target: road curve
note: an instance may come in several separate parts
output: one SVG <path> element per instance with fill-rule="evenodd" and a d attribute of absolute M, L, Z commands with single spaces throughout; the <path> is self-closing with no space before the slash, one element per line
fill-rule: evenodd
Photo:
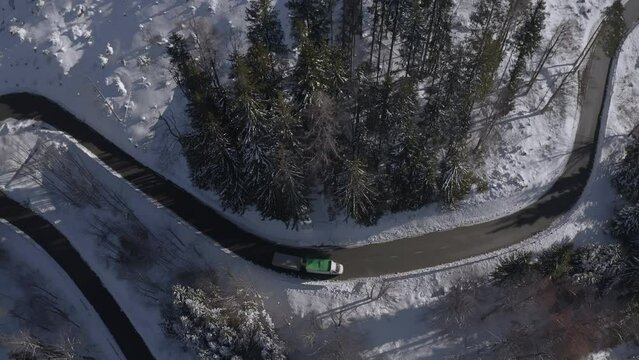
<path fill-rule="evenodd" d="M 613 69 L 611 60 L 597 47 L 587 66 L 582 108 L 573 150 L 564 171 L 557 181 L 537 202 L 515 213 L 490 222 L 383 243 L 351 248 L 303 248 L 281 245 L 257 236 L 242 229 L 177 185 L 139 162 L 60 106 L 41 96 L 25 93 L 8 94 L 0 97 L 0 120 L 11 118 L 40 120 L 71 136 L 134 186 L 228 250 L 243 258 L 265 267 L 271 267 L 270 262 L 274 251 L 305 255 L 328 255 L 345 265 L 346 272 L 340 278 L 344 279 L 409 271 L 443 264 L 494 251 L 517 243 L 545 229 L 558 217 L 570 210 L 579 198 L 588 181 L 594 162 L 601 119 L 607 94 L 607 81 Z M 626 6 L 625 12 L 626 22 L 630 27 L 639 16 L 639 0 L 631 0 Z"/>
<path fill-rule="evenodd" d="M 48 254 L 54 260 L 59 264 L 80 290 L 98 314 L 112 335 L 126 359 L 154 359 L 142 338 L 137 332 L 112 296 L 103 285 L 101 281 L 66 238 L 51 224 L 28 208 L 9 198 L 4 194 L 0 194 L 0 216 L 19 229 L 40 245 Z"/>

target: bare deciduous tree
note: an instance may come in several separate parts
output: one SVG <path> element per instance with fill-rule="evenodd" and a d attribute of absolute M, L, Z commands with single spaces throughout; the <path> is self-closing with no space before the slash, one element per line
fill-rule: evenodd
<path fill-rule="evenodd" d="M 76 339 L 71 337 L 65 337 L 58 343 L 52 344 L 48 343 L 26 331 L 21 331 L 15 334 L 0 337 L 0 343 L 8 350 L 10 358 L 17 359 L 44 359 L 67 360 L 82 359 L 87 358 L 78 353 L 77 348 L 80 342 Z"/>

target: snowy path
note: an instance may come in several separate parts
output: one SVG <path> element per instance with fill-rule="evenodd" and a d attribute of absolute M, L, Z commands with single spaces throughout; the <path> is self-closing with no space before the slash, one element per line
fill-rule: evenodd
<path fill-rule="evenodd" d="M 594 161 L 601 118 L 600 114 L 606 111 L 606 86 L 611 74 L 611 61 L 598 49 L 591 59 L 587 69 L 582 110 L 574 146 L 567 165 L 563 173 L 549 191 L 533 204 L 518 212 L 490 222 L 383 243 L 351 248 L 300 248 L 281 245 L 247 232 L 177 185 L 139 162 L 61 107 L 43 97 L 24 93 L 0 96 L 0 119 L 12 118 L 41 120 L 68 134 L 72 137 L 135 187 L 183 219 L 204 234 L 235 254 L 268 268 L 274 251 L 308 255 L 327 255 L 345 264 L 346 272 L 341 278 L 372 276 L 401 272 L 435 266 L 491 252 L 517 243 L 545 229 L 574 206 L 587 184 Z M 626 6 L 626 19 L 630 26 L 639 15 L 639 0 L 631 0 Z"/>

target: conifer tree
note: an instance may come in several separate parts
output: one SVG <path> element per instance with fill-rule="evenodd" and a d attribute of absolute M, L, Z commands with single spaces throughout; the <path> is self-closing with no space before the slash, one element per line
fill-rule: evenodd
<path fill-rule="evenodd" d="M 522 84 L 522 77 L 526 69 L 527 62 L 538 47 L 541 40 L 541 32 L 544 28 L 545 14 L 545 0 L 538 0 L 532 9 L 526 16 L 523 24 L 519 27 L 514 35 L 514 51 L 516 55 L 514 63 L 510 70 L 509 78 L 507 84 L 500 92 L 495 107 L 493 118 L 491 122 L 508 114 L 514 107 L 514 101 L 518 91 Z M 492 130 L 493 124 L 489 124 L 488 134 Z"/>
<path fill-rule="evenodd" d="M 425 107 L 423 120 L 420 124 L 423 130 L 428 145 L 436 149 L 444 149 L 455 143 L 462 143 L 467 140 L 470 129 L 470 118 L 474 97 L 473 88 L 469 84 L 470 73 L 473 65 L 468 65 L 469 51 L 461 45 L 454 50 L 450 61 L 442 72 L 442 79 L 432 87 L 432 92 Z"/>
<path fill-rule="evenodd" d="M 244 188 L 251 201 L 255 198 L 256 192 L 264 182 L 268 180 L 272 170 L 273 141 L 266 111 L 264 105 L 256 95 L 256 87 L 246 60 L 243 55 L 236 53 L 232 57 L 232 67 L 231 76 L 232 82 L 230 91 L 231 95 L 231 123 L 237 135 L 238 148 L 240 153 L 243 167 Z"/>
<path fill-rule="evenodd" d="M 303 36 L 313 43 L 316 44 L 323 42 L 331 42 L 332 38 L 333 20 L 333 11 L 336 0 L 288 0 L 286 6 L 289 8 L 291 20 L 292 32 L 293 36 L 299 43 Z"/>
<path fill-rule="evenodd" d="M 473 184 L 476 180 L 469 161 L 469 156 L 463 143 L 456 143 L 450 146 L 441 164 L 439 186 L 439 191 L 445 203 L 454 206 L 458 200 L 462 199 L 470 190 Z"/>
<path fill-rule="evenodd" d="M 302 131 L 299 117 L 294 115 L 293 107 L 283 92 L 278 91 L 275 96 L 276 100 L 269 113 L 273 129 L 273 134 L 276 145 L 271 176 L 262 183 L 258 192 L 257 206 L 264 217 L 283 221 L 289 226 L 296 227 L 299 222 L 307 220 L 310 209 L 308 198 L 309 190 L 305 172 L 306 164 L 300 142 Z"/>
<path fill-rule="evenodd" d="M 617 166 L 614 172 L 613 182 L 618 191 L 627 199 L 632 202 L 639 203 L 639 138 L 634 138 L 627 146 L 625 150 L 625 154 L 623 159 Z"/>
<path fill-rule="evenodd" d="M 639 204 L 634 205 L 628 205 L 619 210 L 616 214 L 611 226 L 613 235 L 624 240 L 635 240 L 634 251 L 639 250 L 639 210 Z"/>
<path fill-rule="evenodd" d="M 282 30 L 281 25 L 278 19 L 278 14 L 271 4 L 271 0 L 252 0 L 246 11 L 247 31 L 247 37 L 251 46 L 259 45 L 265 47 L 269 52 L 281 55 L 285 55 L 287 51 L 284 41 L 284 34 Z"/>
<path fill-rule="evenodd" d="M 527 14 L 524 22 L 517 31 L 514 36 L 514 42 L 516 57 L 514 64 L 511 69 L 510 76 L 505 88 L 501 92 L 496 105 L 494 118 L 500 118 L 508 114 L 514 107 L 514 101 L 518 91 L 522 84 L 522 77 L 527 65 L 527 61 L 538 47 L 541 40 L 541 32 L 544 28 L 545 14 L 545 0 L 538 0 L 531 11 Z"/>
<path fill-rule="evenodd" d="M 257 201 L 258 209 L 264 217 L 283 221 L 287 226 L 291 225 L 295 228 L 302 221 L 307 220 L 310 212 L 310 205 L 308 199 L 308 191 L 303 167 L 299 166 L 299 160 L 295 158 L 296 154 L 287 149 L 285 145 L 280 144 L 274 156 L 273 173 L 269 181 L 265 181 L 260 189 Z"/>
<path fill-rule="evenodd" d="M 390 131 L 387 150 L 388 152 L 381 178 L 384 178 L 379 193 L 386 193 L 385 197 L 391 211 L 412 210 L 418 209 L 434 199 L 436 188 L 436 177 L 437 171 L 435 157 L 428 153 L 434 149 L 430 149 L 424 144 L 422 135 L 415 121 L 417 110 L 417 91 L 415 82 L 408 78 L 402 78 L 396 82 L 390 97 L 389 113 L 395 124 Z"/>
<path fill-rule="evenodd" d="M 340 158 L 341 146 L 339 139 L 341 114 L 340 116 L 335 100 L 325 93 L 317 90 L 312 96 L 309 104 L 302 113 L 305 124 L 305 133 L 303 137 L 305 154 L 308 172 L 309 176 L 324 184 L 333 176 L 335 167 Z"/>
<path fill-rule="evenodd" d="M 342 48 L 350 61 L 354 60 L 356 46 L 358 38 L 362 36 L 362 0 L 342 0 L 342 15 L 339 40 L 340 40 Z M 355 64 L 349 62 L 349 68 L 352 68 Z"/>
<path fill-rule="evenodd" d="M 604 12 L 605 18 L 602 30 L 603 32 L 602 40 L 605 53 L 610 57 L 613 57 L 620 45 L 626 30 L 626 26 L 624 18 L 624 9 L 621 0 L 615 0 L 610 6 L 606 8 Z"/>
<path fill-rule="evenodd" d="M 240 159 L 232 131 L 229 127 L 228 116 L 226 109 L 227 100 L 225 92 L 221 89 L 214 87 L 214 76 L 210 71 L 210 67 L 203 67 L 198 65 L 190 54 L 185 40 L 179 34 L 171 34 L 168 51 L 173 68 L 173 74 L 176 81 L 188 100 L 187 111 L 191 120 L 192 131 L 184 135 L 179 139 L 191 171 L 191 178 L 196 185 L 202 188 L 217 191 L 224 206 L 240 212 L 245 207 L 244 194 L 241 182 L 241 168 Z"/>
<path fill-rule="evenodd" d="M 354 219 L 356 223 L 364 225 L 372 225 L 377 221 L 378 213 L 375 205 L 376 197 L 371 179 L 369 173 L 365 170 L 364 165 L 358 158 L 344 162 L 344 166 L 338 174 L 334 196 L 340 209 L 343 209 L 350 218 Z"/>
<path fill-rule="evenodd" d="M 424 27 L 424 41 L 421 47 L 420 66 L 420 78 L 434 76 L 440 67 L 444 54 L 450 50 L 451 44 L 451 24 L 453 4 L 453 0 L 434 0 L 429 2 L 423 2 L 427 5 L 427 21 Z"/>
<path fill-rule="evenodd" d="M 469 55 L 467 79 L 473 88 L 474 97 L 476 101 L 482 101 L 492 89 L 494 81 L 495 74 L 502 60 L 503 54 L 501 50 L 501 43 L 499 35 L 504 19 L 504 6 L 502 0 L 480 0 L 470 17 L 471 23 L 471 34 L 468 40 Z"/>
<path fill-rule="evenodd" d="M 312 95 L 317 91 L 328 91 L 325 80 L 327 75 L 326 70 L 326 60 L 327 47 L 325 43 L 315 44 L 302 31 L 302 37 L 300 38 L 298 58 L 292 73 L 293 87 L 292 91 L 294 100 L 297 106 L 300 110 L 304 108 L 310 103 Z"/>

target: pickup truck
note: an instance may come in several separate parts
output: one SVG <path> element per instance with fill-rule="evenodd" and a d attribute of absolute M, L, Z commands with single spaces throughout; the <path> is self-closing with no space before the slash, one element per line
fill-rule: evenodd
<path fill-rule="evenodd" d="M 308 273 L 331 275 L 339 275 L 343 273 L 343 265 L 335 262 L 329 259 L 309 258 L 304 258 L 292 255 L 284 254 L 275 252 L 272 261 L 272 265 L 282 268 L 295 271 L 304 271 Z"/>

